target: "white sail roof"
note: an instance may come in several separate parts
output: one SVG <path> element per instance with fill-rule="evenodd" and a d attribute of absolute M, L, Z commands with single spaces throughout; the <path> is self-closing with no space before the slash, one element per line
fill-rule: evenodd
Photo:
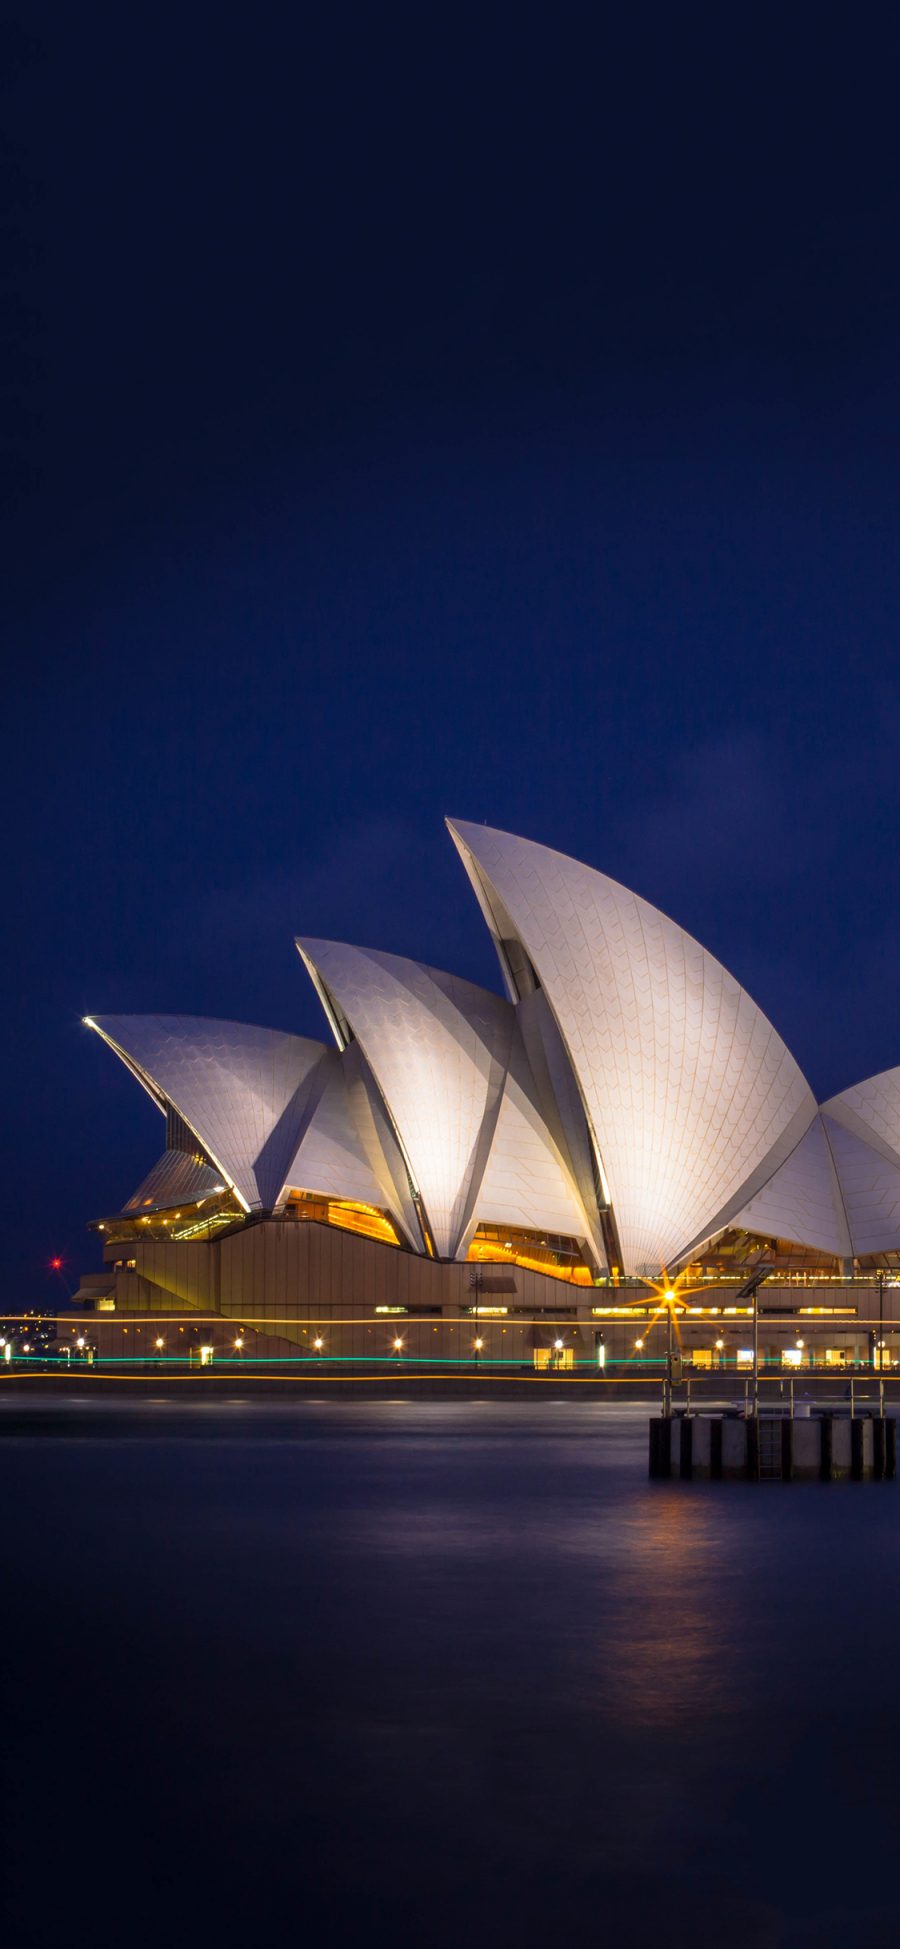
<path fill-rule="evenodd" d="M 175 1016 L 87 1018 L 168 1115 L 167 1151 L 128 1206 L 210 1194 L 221 1181 L 247 1211 L 275 1209 L 291 1187 L 383 1208 L 413 1249 L 462 1259 L 480 1222 L 576 1238 L 592 1263 L 650 1275 L 685 1262 L 730 1226 L 794 1241 L 840 1260 L 900 1250 L 900 1066 L 870 1078 L 817 1107 L 797 1064 L 761 1010 L 720 963 L 672 921 L 608 876 L 535 843 L 484 826 L 449 824 L 498 950 L 509 999 L 400 956 L 317 940 L 298 941 L 339 1046 L 243 1024 Z"/>
<path fill-rule="evenodd" d="M 337 1199 L 358 1202 L 387 1210 L 411 1243 L 419 1245 L 413 1206 L 403 1183 L 402 1158 L 390 1156 L 388 1133 L 379 1131 L 369 1109 L 368 1097 L 360 1080 L 353 1048 L 341 1055 L 335 1050 L 326 1050 L 315 1077 L 318 1094 L 311 1099 L 297 1149 L 289 1167 L 284 1189 L 304 1189 Z"/>
<path fill-rule="evenodd" d="M 818 1115 L 796 1148 L 768 1182 L 730 1222 L 737 1227 L 757 1233 L 790 1240 L 841 1259 L 852 1256 L 853 1246 L 840 1183 L 828 1137 L 822 1118 Z"/>
<path fill-rule="evenodd" d="M 828 1100 L 823 1106 L 822 1115 L 841 1184 L 844 1203 L 848 1218 L 854 1255 L 859 1256 L 900 1248 L 900 1068 L 893 1068 L 865 1080 Z"/>
<path fill-rule="evenodd" d="M 603 1265 L 603 1252 L 596 1225 L 596 1213 L 590 1220 L 580 1199 L 563 1154 L 551 1134 L 522 1042 L 518 1032 L 513 1047 L 491 1150 L 475 1201 L 473 1222 L 504 1224 L 586 1240 L 599 1267 Z"/>
<path fill-rule="evenodd" d="M 500 998 L 463 980 L 398 956 L 320 940 L 304 940 L 297 943 L 342 1037 L 348 1030 L 358 1040 L 387 1107 L 421 1203 L 437 1257 L 453 1258 L 461 1251 L 493 1139 L 508 1065 L 515 1012 Z"/>
<path fill-rule="evenodd" d="M 161 1107 L 171 1103 L 246 1209 L 274 1206 L 298 1143 L 309 1079 L 326 1053 L 324 1044 L 274 1030 L 201 1018 L 164 1016 L 111 1016 L 85 1019 L 119 1055 Z"/>
<path fill-rule="evenodd" d="M 815 1116 L 816 1102 L 794 1059 L 766 1017 L 731 975 L 678 925 L 607 876 L 538 844 L 484 826 L 448 822 L 496 941 L 510 992 L 524 992 L 530 969 L 547 996 L 580 1084 L 618 1231 L 624 1270 L 637 1273 L 670 1265 L 723 1227 L 788 1157 Z"/>

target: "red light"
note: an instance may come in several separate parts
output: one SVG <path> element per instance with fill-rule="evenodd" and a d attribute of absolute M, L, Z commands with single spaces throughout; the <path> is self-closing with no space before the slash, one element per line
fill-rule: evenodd
<path fill-rule="evenodd" d="M 51 1269 L 56 1270 L 61 1270 L 62 1262 L 59 1257 L 56 1257 L 51 1260 Z"/>

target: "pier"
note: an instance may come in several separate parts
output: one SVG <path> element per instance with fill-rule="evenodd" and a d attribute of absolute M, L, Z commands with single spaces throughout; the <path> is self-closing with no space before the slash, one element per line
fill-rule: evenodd
<path fill-rule="evenodd" d="M 708 1414 L 675 1413 L 652 1418 L 649 1424 L 649 1474 L 657 1480 L 776 1481 L 886 1481 L 896 1477 L 896 1418 L 879 1414 L 839 1414 L 825 1411 L 795 1415 L 722 1413 Z"/>

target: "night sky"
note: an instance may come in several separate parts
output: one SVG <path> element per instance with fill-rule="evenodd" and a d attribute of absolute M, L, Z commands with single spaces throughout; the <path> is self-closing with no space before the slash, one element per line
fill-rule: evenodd
<path fill-rule="evenodd" d="M 46 1262 L 62 1252 L 71 1282 L 99 1261 L 85 1222 L 119 1207 L 162 1148 L 162 1120 L 80 1017 L 102 1012 L 204 1012 L 328 1036 L 291 940 L 297 930 L 400 951 L 499 987 L 491 945 L 442 820 L 446 813 L 519 831 L 593 863 L 659 904 L 724 960 L 775 1021 L 822 1097 L 900 1059 L 900 662 L 900 266 L 899 21 L 878 7 L 291 7 L 29 3 L 3 12 L 4 876 L 5 1215 L 0 1237 L 3 1305 L 49 1303 L 59 1294 Z"/>

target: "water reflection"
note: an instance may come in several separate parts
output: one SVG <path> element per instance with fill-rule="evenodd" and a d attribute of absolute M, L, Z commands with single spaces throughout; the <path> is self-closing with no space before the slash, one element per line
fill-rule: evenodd
<path fill-rule="evenodd" d="M 635 1724 L 674 1728 L 706 1715 L 727 1713 L 737 1700 L 731 1654 L 737 1636 L 734 1591 L 724 1582 L 719 1514 L 695 1495 L 663 1491 L 630 1499 L 618 1522 L 621 1544 L 607 1555 L 608 1598 L 603 1619 L 604 1655 L 617 1677 L 610 1704 L 616 1718 Z"/>
<path fill-rule="evenodd" d="M 1 1685 L 5 1745 L 15 1764 L 4 1829 L 6 1940 L 46 1949 L 73 1942 L 73 1890 L 84 1896 L 85 1830 L 81 1820 L 52 1823 L 54 1875 L 46 1875 L 48 1809 L 89 1807 L 101 1842 L 86 1911 L 91 1949 L 163 1943 L 282 1944 L 302 1925 L 309 1940 L 516 1944 L 669 1942 L 796 1946 L 828 1941 L 821 1837 L 841 1818 L 873 1917 L 893 1907 L 893 1841 L 900 1805 L 893 1758 L 898 1716 L 890 1681 L 900 1589 L 900 1488 L 648 1484 L 645 1416 L 562 1404 L 397 1403 L 160 1409 L 104 1415 L 50 1418 L 40 1439 L 24 1413 L 5 1443 L 4 1554 L 17 1601 L 7 1607 Z"/>

